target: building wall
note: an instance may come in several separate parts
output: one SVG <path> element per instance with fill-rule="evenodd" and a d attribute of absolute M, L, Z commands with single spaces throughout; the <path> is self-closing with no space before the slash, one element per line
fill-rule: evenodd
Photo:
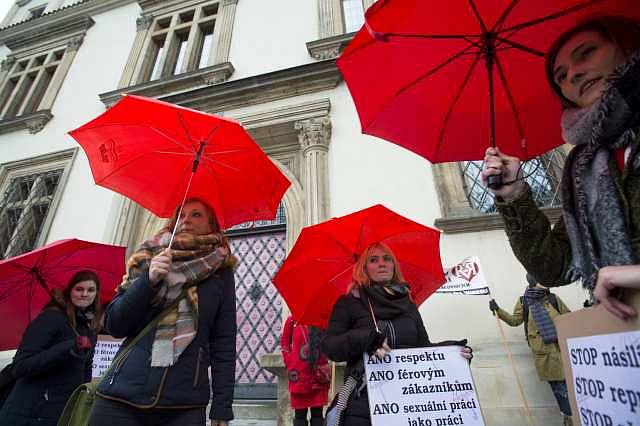
<path fill-rule="evenodd" d="M 328 161 L 330 216 L 339 216 L 380 203 L 416 221 L 430 225 L 441 215 L 432 166 L 425 160 L 388 142 L 362 134 L 356 112 L 345 84 L 341 82 L 335 89 L 224 111 L 225 115 L 233 117 L 324 98 L 330 99 L 331 138 Z M 140 12 L 139 4 L 132 3 L 92 16 L 95 23 L 88 31 L 65 79 L 52 109 L 54 117 L 37 135 L 23 130 L 0 135 L 0 164 L 75 147 L 75 142 L 65 133 L 104 111 L 105 107 L 97 95 L 116 90 L 136 35 L 136 20 Z M 488 310 L 488 296 L 433 295 L 420 309 L 432 341 L 467 337 L 476 355 L 472 365 L 489 425 L 512 425 L 517 417 L 524 423 L 522 407 L 509 361 L 504 351 L 495 319 Z M 315 1 L 283 0 L 239 0 L 237 8 L 229 58 L 235 69 L 231 81 L 315 62 L 304 43 L 318 38 L 318 9 Z M 94 184 L 85 155 L 79 149 L 47 238 L 47 242 L 72 237 L 108 242 L 121 205 L 121 198 Z M 451 265 L 470 255 L 479 255 L 494 298 L 509 311 L 525 288 L 524 271 L 512 254 L 503 230 L 442 235 L 441 243 L 443 265 Z M 524 340 L 521 326 L 512 329 L 504 326 L 504 331 L 512 347 L 530 404 L 534 407 L 539 424 L 544 424 L 557 414 L 555 403 L 547 386 L 537 380 L 529 351 Z M 580 309 L 584 294 L 576 285 L 555 291 L 573 309 Z M 0 55 L 8 51 L 0 45 Z M 62 6 L 76 3 L 68 0 Z"/>

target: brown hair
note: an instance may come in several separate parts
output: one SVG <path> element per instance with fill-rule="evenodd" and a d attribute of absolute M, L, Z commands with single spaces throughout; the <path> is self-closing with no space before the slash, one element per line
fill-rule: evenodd
<path fill-rule="evenodd" d="M 385 243 L 377 242 L 369 245 L 359 257 L 353 268 L 352 277 L 353 282 L 349 287 L 348 292 L 355 288 L 362 286 L 370 286 L 371 281 L 366 271 L 367 262 L 373 250 L 378 249 L 391 256 L 394 267 L 394 271 L 391 281 L 399 283 L 404 283 L 405 281 L 401 271 L 399 263 L 395 255 L 389 247 Z"/>
<path fill-rule="evenodd" d="M 221 232 L 215 213 L 214 209 L 206 202 L 200 198 L 196 197 L 192 197 L 185 200 L 184 205 L 191 203 L 197 202 L 203 205 L 205 210 L 208 216 L 209 223 L 211 226 L 213 233 L 217 233 Z M 175 209 L 172 216 L 163 228 L 162 232 L 167 231 L 172 232 L 178 220 L 178 216 L 180 212 L 180 204 Z"/>
<path fill-rule="evenodd" d="M 578 106 L 568 99 L 564 97 L 560 88 L 556 83 L 554 77 L 554 67 L 559 51 L 569 39 L 578 34 L 584 32 L 595 32 L 605 39 L 612 42 L 618 46 L 626 58 L 640 48 L 640 22 L 625 17 L 613 16 L 606 16 L 590 19 L 582 23 L 562 34 L 552 45 L 548 51 L 545 60 L 545 64 L 546 76 L 550 86 L 560 100 L 563 108 L 574 108 Z"/>
<path fill-rule="evenodd" d="M 76 325 L 76 308 L 71 301 L 71 292 L 75 285 L 83 281 L 93 281 L 96 285 L 96 295 L 92 305 L 87 308 L 87 311 L 93 312 L 94 316 L 90 323 L 90 328 L 97 332 L 101 326 L 101 321 L 103 313 L 103 308 L 100 299 L 100 281 L 98 276 L 93 271 L 87 270 L 82 270 L 75 273 L 71 278 L 63 291 L 52 291 L 52 299 L 46 307 L 50 307 L 54 306 L 64 311 L 71 326 L 75 329 Z"/>

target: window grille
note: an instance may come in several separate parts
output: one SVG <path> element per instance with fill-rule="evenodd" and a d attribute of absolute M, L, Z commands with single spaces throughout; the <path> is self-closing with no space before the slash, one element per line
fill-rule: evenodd
<path fill-rule="evenodd" d="M 562 150 L 556 149 L 537 158 L 524 162 L 522 168 L 525 179 L 530 186 L 536 203 L 542 207 L 552 207 L 560 205 L 559 192 L 559 187 L 562 170 L 566 156 Z M 481 180 L 481 173 L 483 165 L 482 161 L 461 162 L 467 197 L 472 208 L 483 213 L 491 213 L 496 211 L 494 195 L 486 189 Z"/>
<path fill-rule="evenodd" d="M 43 224 L 46 218 L 64 169 L 58 169 L 45 172 L 12 178 L 0 202 L 0 259 L 15 256 L 34 249 L 38 243 Z"/>
<path fill-rule="evenodd" d="M 275 219 L 273 220 L 265 220 L 251 221 L 236 225 L 228 229 L 227 232 L 232 234 L 235 232 L 239 232 L 251 230 L 255 230 L 259 228 L 268 228 L 281 225 L 286 225 L 286 217 L 284 205 L 281 203 L 278 207 Z"/>

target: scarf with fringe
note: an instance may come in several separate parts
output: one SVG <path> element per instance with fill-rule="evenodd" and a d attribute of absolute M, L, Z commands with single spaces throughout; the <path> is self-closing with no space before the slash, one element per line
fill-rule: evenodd
<path fill-rule="evenodd" d="M 151 367 L 167 367 L 173 365 L 186 348 L 193 340 L 197 331 L 198 306 L 197 285 L 207 278 L 221 266 L 234 266 L 235 258 L 230 255 L 225 259 L 216 253 L 216 248 L 222 245 L 230 252 L 227 239 L 221 234 L 196 235 L 185 233 L 175 234 L 171 249 L 172 261 L 169 273 L 156 287 L 156 293 L 151 302 L 152 307 L 159 310 L 170 305 L 186 290 L 187 297 L 181 299 L 175 309 L 170 312 L 158 323 L 152 348 Z M 152 238 L 142 243 L 126 264 L 128 272 L 117 291 L 125 291 L 134 280 L 149 266 L 151 258 L 158 254 L 168 247 L 171 235 L 170 230 L 164 229 Z"/>
<path fill-rule="evenodd" d="M 599 269 L 605 266 L 635 264 L 637 260 L 632 248 L 626 201 L 619 184 L 620 174 L 613 157 L 615 150 L 631 147 L 630 159 L 636 158 L 640 125 L 640 50 L 615 70 L 607 80 L 604 92 L 600 100 L 590 107 L 569 109 L 565 110 L 562 117 L 562 133 L 564 141 L 575 146 L 567 158 L 560 190 L 563 203 L 563 215 L 572 250 L 572 262 L 567 277 L 572 280 L 582 279 L 583 287 L 592 292 L 595 286 Z M 640 165 L 637 160 L 626 165 L 627 169 L 638 169 Z"/>

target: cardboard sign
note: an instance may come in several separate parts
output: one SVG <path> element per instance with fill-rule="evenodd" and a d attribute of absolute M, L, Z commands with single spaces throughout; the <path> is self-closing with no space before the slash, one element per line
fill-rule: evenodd
<path fill-rule="evenodd" d="M 474 256 L 466 258 L 461 262 L 445 271 L 446 282 L 435 293 L 455 293 L 471 295 L 485 295 L 489 294 L 489 289 L 477 256 Z"/>
<path fill-rule="evenodd" d="M 626 321 L 621 320 L 609 313 L 602 305 L 558 316 L 555 320 L 573 416 L 574 425 L 591 426 L 640 426 L 640 322 L 638 318 Z M 626 301 L 640 311 L 640 293 L 636 293 Z"/>
<path fill-rule="evenodd" d="M 103 374 L 110 365 L 117 352 L 119 349 L 123 339 L 117 339 L 109 335 L 99 335 L 94 354 L 93 361 L 92 378 L 98 378 Z"/>
<path fill-rule="evenodd" d="M 441 426 L 452 425 L 483 426 L 484 423 L 469 364 L 460 354 L 460 347 L 456 346 L 433 347 L 393 350 L 381 360 L 374 357 L 370 358 L 365 354 L 364 359 L 372 426 Z"/>

